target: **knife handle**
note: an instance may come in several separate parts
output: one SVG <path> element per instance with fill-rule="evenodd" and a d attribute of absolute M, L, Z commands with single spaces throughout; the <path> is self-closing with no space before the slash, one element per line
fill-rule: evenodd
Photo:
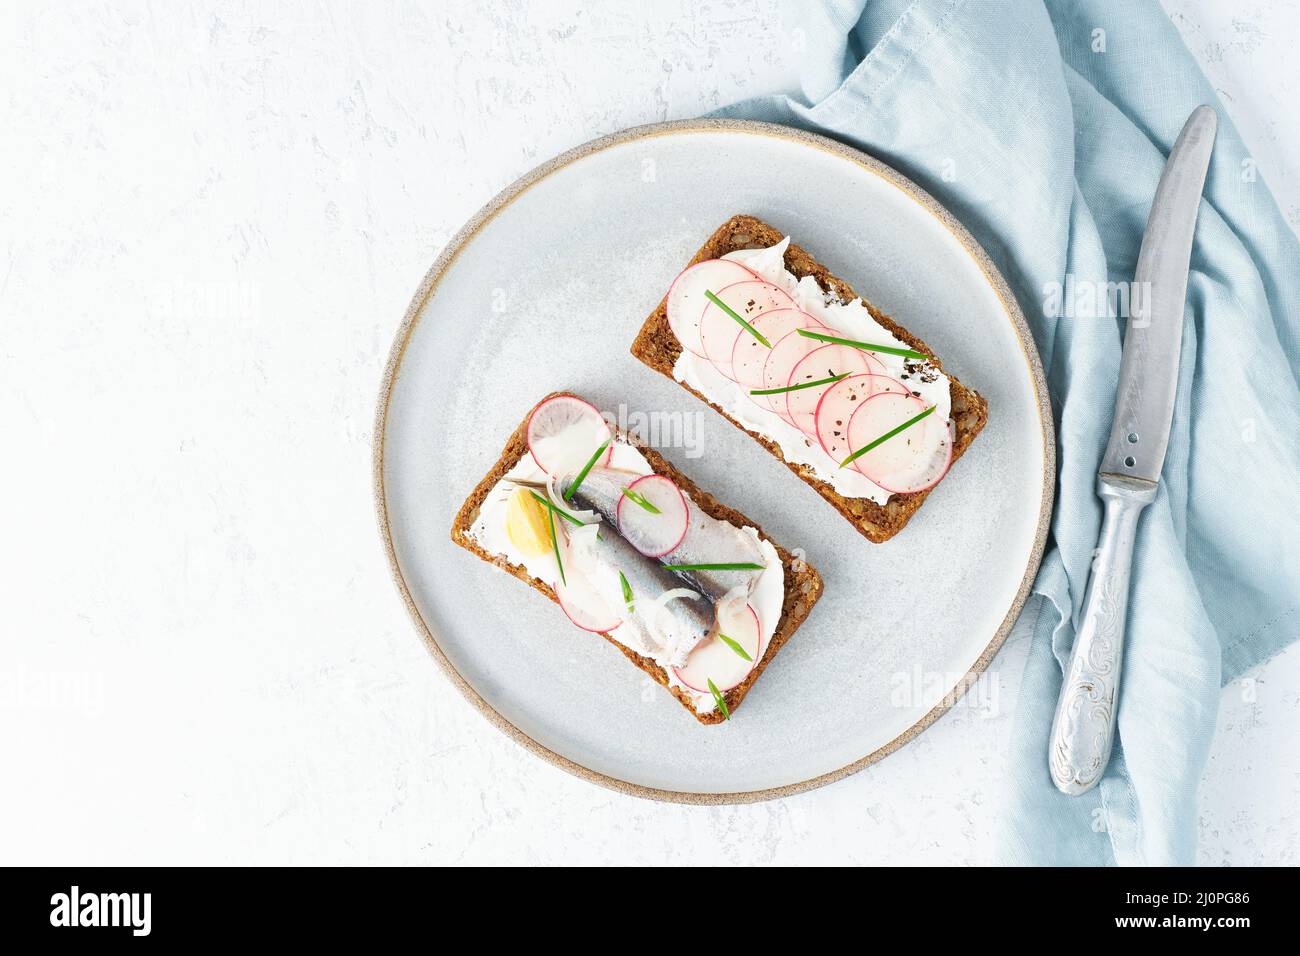
<path fill-rule="evenodd" d="M 1139 516 L 1156 495 L 1155 483 L 1107 474 L 1099 478 L 1097 490 L 1105 505 L 1101 534 L 1090 573 L 1080 621 L 1054 717 L 1049 742 L 1049 769 L 1056 788 L 1068 795 L 1082 794 L 1098 783 L 1109 761 L 1116 716 L 1132 556 Z"/>

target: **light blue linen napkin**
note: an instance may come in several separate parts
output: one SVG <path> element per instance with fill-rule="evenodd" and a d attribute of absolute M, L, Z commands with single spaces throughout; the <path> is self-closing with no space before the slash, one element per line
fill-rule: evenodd
<path fill-rule="evenodd" d="M 1215 725 L 1220 688 L 1289 643 L 1300 633 L 1300 395 L 1297 390 L 1297 333 L 1300 326 L 1300 250 L 1224 109 L 1156 1 L 890 0 L 834 0 L 798 14 L 808 57 L 799 93 L 753 99 L 721 114 L 780 122 L 824 133 L 863 148 L 901 170 L 944 203 L 988 250 L 1018 296 L 1047 370 L 1058 436 L 1058 496 L 1048 553 L 1016 633 L 1032 642 L 1019 698 L 1003 847 L 1006 862 L 1070 864 L 1187 864 L 1195 861 L 1197 787 Z M 1101 520 L 1094 479 L 1111 421 L 1121 352 L 1122 321 L 1107 316 L 1057 316 L 1050 294 L 1070 276 L 1077 290 L 1132 280 L 1140 239 L 1163 162 L 1187 115 L 1202 102 L 1216 106 L 1221 120 L 1193 252 L 1174 428 L 1158 497 L 1142 518 L 1136 550 L 1117 744 L 1103 783 L 1088 795 L 1070 799 L 1055 792 L 1046 769 L 1046 739 Z"/>

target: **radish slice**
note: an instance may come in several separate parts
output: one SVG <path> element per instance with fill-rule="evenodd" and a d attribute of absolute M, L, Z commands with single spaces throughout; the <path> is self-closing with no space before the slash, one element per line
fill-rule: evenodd
<path fill-rule="evenodd" d="M 946 470 L 951 458 L 951 438 L 948 423 L 932 414 L 855 459 L 854 466 L 869 479 L 887 490 L 899 493 L 931 486 Z M 881 392 L 861 401 L 849 420 L 848 441 L 851 451 L 864 447 L 930 407 L 912 394 Z"/>
<path fill-rule="evenodd" d="M 948 426 L 946 439 L 938 452 L 924 468 L 907 477 L 892 476 L 875 482 L 890 493 L 910 493 L 928 490 L 940 481 L 951 467 L 955 440 L 955 432 L 950 421 Z"/>
<path fill-rule="evenodd" d="M 790 296 L 778 287 L 758 278 L 732 284 L 721 289 L 711 289 L 719 299 L 744 320 L 752 325 L 756 318 L 769 311 L 793 309 L 794 304 Z M 700 340 L 704 355 L 727 377 L 732 377 L 731 360 L 738 331 L 752 339 L 752 335 L 736 322 L 735 318 L 713 302 L 708 300 L 699 321 Z"/>
<path fill-rule="evenodd" d="M 706 357 L 701 345 L 699 322 L 705 306 L 709 303 L 703 292 L 707 289 L 715 291 L 736 283 L 755 278 L 755 274 L 739 263 L 723 259 L 713 259 L 701 262 L 689 267 L 677 276 L 667 293 L 667 316 L 670 327 L 682 346 L 701 357 Z"/>
<path fill-rule="evenodd" d="M 575 625 L 584 630 L 602 633 L 612 631 L 623 623 L 622 617 L 612 611 L 606 602 L 585 576 L 571 570 L 566 581 L 557 581 L 553 588 L 563 611 Z"/>
<path fill-rule="evenodd" d="M 565 576 L 550 586 L 569 620 L 585 631 L 608 633 L 623 623 L 623 605 L 612 607 L 593 579 L 582 573 L 580 563 L 573 555 L 575 548 L 571 537 L 566 532 L 560 532 L 560 550 L 564 556 Z"/>
<path fill-rule="evenodd" d="M 816 435 L 824 451 L 837 465 L 853 451 L 849 446 L 849 423 L 859 404 L 866 399 L 882 391 L 904 391 L 901 383 L 887 377 L 869 374 L 856 374 L 833 384 L 822 393 L 814 415 Z"/>
<path fill-rule="evenodd" d="M 826 344 L 798 334 L 798 330 L 793 330 L 776 342 L 768 353 L 764 366 L 762 389 L 784 388 L 788 383 L 794 368 L 804 356 Z M 786 411 L 787 399 L 785 392 L 772 395 L 751 396 L 754 402 L 762 408 L 774 412 L 789 422 Z M 811 331 L 816 331 L 825 334 L 837 334 L 834 330 L 824 326 L 814 325 L 807 328 Z"/>
<path fill-rule="evenodd" d="M 527 439 L 530 452 L 539 467 L 552 476 L 568 475 L 582 468 L 601 444 L 612 441 L 600 464 L 608 464 L 613 452 L 612 434 L 608 425 L 597 409 L 587 402 L 573 396 L 561 395 L 542 401 L 530 414 L 527 429 Z"/>
<path fill-rule="evenodd" d="M 764 385 L 764 367 L 771 349 L 760 342 L 745 330 L 740 328 L 733 345 L 731 356 L 731 377 L 747 389 L 762 389 Z M 775 344 L 791 332 L 799 328 L 819 327 L 818 321 L 808 314 L 796 309 L 774 309 L 757 316 L 751 323 L 769 342 Z"/>
<path fill-rule="evenodd" d="M 874 383 L 874 393 L 883 392 L 891 392 L 906 395 L 915 395 L 915 393 L 904 383 L 889 375 L 876 373 L 875 376 L 878 382 Z"/>
<path fill-rule="evenodd" d="M 816 381 L 844 373 L 882 373 L 886 371 L 884 364 L 868 353 L 852 347 L 836 344 L 829 344 L 809 352 L 794 367 L 786 385 L 791 386 Z M 816 436 L 815 416 L 818 402 L 833 383 L 786 392 L 786 418 L 804 433 Z"/>
<path fill-rule="evenodd" d="M 677 678 L 689 688 L 703 694 L 711 693 L 707 682 L 712 681 L 719 691 L 724 693 L 740 684 L 749 674 L 759 660 L 762 631 L 758 616 L 750 604 L 743 604 L 729 608 L 720 604 L 718 611 L 718 625 L 713 634 L 694 649 L 683 666 L 673 668 Z M 718 630 L 724 633 L 743 648 L 751 659 L 747 661 L 717 635 Z"/>
<path fill-rule="evenodd" d="M 628 542 L 645 556 L 658 558 L 675 550 L 685 537 L 689 523 L 689 510 L 683 493 L 670 479 L 656 474 L 639 477 L 627 487 L 657 509 L 659 513 L 653 513 L 624 495 L 619 499 L 616 512 L 619 531 Z"/>

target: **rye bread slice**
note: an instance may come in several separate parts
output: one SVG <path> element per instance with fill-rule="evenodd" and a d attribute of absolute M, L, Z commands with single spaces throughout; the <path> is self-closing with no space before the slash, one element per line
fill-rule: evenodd
<path fill-rule="evenodd" d="M 812 487 L 869 540 L 879 544 L 898 534 L 921 506 L 931 490 L 893 495 L 884 506 L 867 499 L 845 498 L 831 484 L 818 478 L 809 467 L 786 461 L 777 444 L 742 425 L 696 390 L 682 383 L 682 387 L 715 409 L 735 426 L 748 434 Z M 687 265 L 719 257 L 737 250 L 770 247 L 785 238 L 782 232 L 753 216 L 735 215 L 715 231 Z M 632 354 L 648 367 L 672 379 L 674 364 L 683 349 L 667 322 L 666 295 L 645 321 L 631 347 Z M 951 403 L 955 434 L 953 461 L 961 457 L 988 420 L 987 400 L 949 374 Z M 785 266 L 797 279 L 811 274 L 823 290 L 844 302 L 860 297 L 846 281 L 833 275 L 802 247 L 791 243 L 785 254 Z M 931 348 L 863 298 L 864 303 L 875 320 L 912 348 L 933 356 Z M 932 363 L 942 370 L 942 364 L 936 357 Z"/>
<path fill-rule="evenodd" d="M 743 682 L 722 695 L 732 715 L 763 671 L 803 622 L 822 593 L 822 579 L 814 568 L 776 543 L 754 522 L 702 490 L 653 449 L 647 446 L 632 433 L 619 433 L 618 437 L 635 446 L 645 457 L 653 471 L 670 479 L 707 515 L 734 525 L 754 527 L 761 538 L 772 543 L 784 567 L 785 591 L 780 618 L 764 654 Z M 527 452 L 526 417 L 510 437 L 495 465 L 473 490 L 455 517 L 450 538 L 458 545 L 511 574 L 558 604 L 554 591 L 548 584 L 530 575 L 525 567 L 509 562 L 503 555 L 491 554 L 474 540 L 468 532 L 478 517 L 480 507 L 494 487 Z M 669 686 L 668 674 L 656 662 L 635 652 L 602 633 L 603 637 L 638 667 L 667 689 L 701 724 L 716 724 L 726 719 L 719 710 L 701 714 L 694 709 L 690 697 L 678 688 Z M 571 393 L 554 392 L 542 400 Z"/>

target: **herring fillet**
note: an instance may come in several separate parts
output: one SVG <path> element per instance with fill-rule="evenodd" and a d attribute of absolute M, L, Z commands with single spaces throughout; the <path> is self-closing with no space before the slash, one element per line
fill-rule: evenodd
<path fill-rule="evenodd" d="M 689 572 L 669 570 L 661 561 L 643 554 L 630 544 L 619 531 L 615 511 L 623 487 L 640 475 L 612 469 L 592 469 L 572 497 L 572 504 L 581 510 L 599 512 L 603 520 L 597 525 L 577 529 L 577 533 L 592 531 L 582 542 L 597 562 L 596 567 L 609 568 L 624 575 L 633 597 L 630 608 L 639 625 L 636 632 L 644 631 L 664 655 L 678 665 L 683 664 L 689 652 L 709 635 L 717 619 L 715 587 L 706 587 Z M 548 496 L 546 483 L 510 480 L 514 485 L 531 488 L 543 497 Z M 694 597 L 681 596 L 667 601 L 660 600 L 666 593 L 681 590 L 684 583 Z M 612 601 L 611 586 L 599 589 Z M 573 479 L 567 479 L 559 486 L 566 491 Z"/>
<path fill-rule="evenodd" d="M 668 658 L 675 664 L 683 664 L 690 651 L 708 636 L 716 620 L 716 602 L 693 588 L 694 599 L 685 596 L 667 601 L 658 601 L 664 594 L 680 589 L 681 585 L 675 574 L 662 566 L 659 562 L 640 553 L 614 529 L 613 533 L 595 535 L 591 546 L 600 564 L 623 574 L 632 593 L 632 613 Z M 665 626 L 662 617 L 665 613 L 670 618 Z M 657 602 L 659 610 L 653 610 Z"/>
<path fill-rule="evenodd" d="M 670 552 L 656 559 L 644 559 L 668 565 L 739 563 L 762 564 L 762 553 L 756 541 L 733 526 L 710 518 L 688 496 L 684 496 L 688 511 L 688 527 L 682 542 Z M 573 495 L 574 501 L 586 510 L 595 510 L 617 531 L 617 509 L 625 487 L 640 476 L 630 472 L 607 468 L 592 468 Z M 761 571 L 752 570 L 696 571 L 675 570 L 669 573 L 677 575 L 687 586 L 707 596 L 714 604 L 739 587 L 743 587 L 748 595 Z M 565 494 L 573 482 L 566 480 L 559 484 Z"/>

